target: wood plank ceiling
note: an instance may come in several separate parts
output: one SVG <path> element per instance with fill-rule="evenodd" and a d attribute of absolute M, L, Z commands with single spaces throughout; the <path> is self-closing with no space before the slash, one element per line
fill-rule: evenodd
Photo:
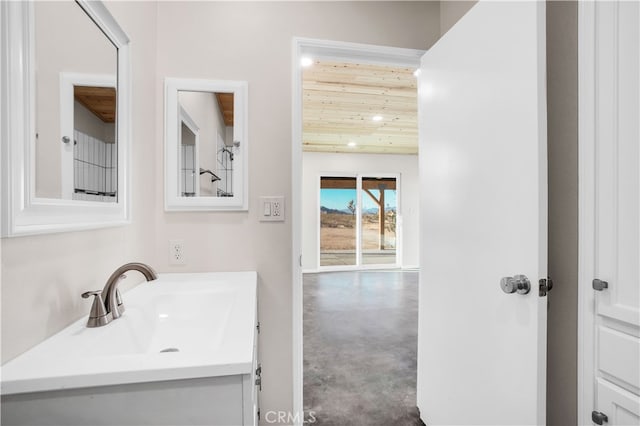
<path fill-rule="evenodd" d="M 234 93 L 228 93 L 216 92 L 215 94 L 217 99 L 218 105 L 222 115 L 226 127 L 227 126 L 234 126 Z"/>
<path fill-rule="evenodd" d="M 74 86 L 74 97 L 77 101 L 88 109 L 97 117 L 105 123 L 114 123 L 116 115 L 116 89 L 109 87 L 81 86 Z"/>
<path fill-rule="evenodd" d="M 417 81 L 413 74 L 414 69 L 367 64 L 336 62 L 325 60 L 314 60 L 312 65 L 303 69 L 303 151 L 324 152 L 396 154 L 418 154 L 417 103 Z"/>

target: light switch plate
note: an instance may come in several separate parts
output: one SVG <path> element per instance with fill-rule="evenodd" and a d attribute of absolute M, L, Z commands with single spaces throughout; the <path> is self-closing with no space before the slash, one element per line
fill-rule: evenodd
<path fill-rule="evenodd" d="M 266 222 L 267 221 L 285 221 L 285 211 L 284 196 L 260 196 L 259 201 L 260 221 Z"/>

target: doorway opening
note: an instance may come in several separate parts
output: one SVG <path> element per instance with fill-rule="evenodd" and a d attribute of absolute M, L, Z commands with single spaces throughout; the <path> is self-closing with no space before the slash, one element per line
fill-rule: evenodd
<path fill-rule="evenodd" d="M 367 401 L 365 395 L 357 396 L 358 385 L 349 378 L 366 377 L 356 371 L 359 366 L 370 372 L 378 370 L 382 375 L 368 375 L 369 379 L 385 381 L 385 377 L 403 377 L 378 367 L 390 366 L 389 356 L 399 355 L 410 366 L 415 364 L 415 354 L 401 355 L 397 349 L 386 355 L 375 348 L 394 348 L 394 342 L 375 342 L 375 334 L 357 325 L 366 323 L 379 330 L 387 338 L 405 333 L 410 347 L 417 347 L 417 336 L 411 337 L 412 326 L 396 330 L 397 322 L 378 323 L 362 319 L 368 315 L 380 318 L 406 314 L 409 323 L 417 325 L 417 310 L 403 308 L 402 302 L 412 304 L 412 291 L 417 300 L 417 271 L 401 271 L 396 268 L 417 268 L 417 249 L 409 250 L 409 260 L 403 254 L 403 245 L 417 243 L 418 197 L 400 199 L 400 194 L 418 193 L 417 134 L 417 85 L 413 74 L 424 51 L 296 38 L 294 42 L 293 96 L 292 199 L 292 215 L 294 264 L 293 268 L 294 412 L 319 417 L 344 414 L 338 406 L 326 407 L 327 401 L 318 401 L 306 378 L 318 381 L 312 385 L 318 390 L 328 383 L 332 389 L 320 394 L 331 395 L 337 404 L 351 399 L 354 404 L 342 406 L 356 417 L 358 404 L 382 407 L 381 401 Z M 344 359 L 345 363 L 333 363 L 346 374 L 336 384 L 327 379 L 336 376 L 322 366 L 322 359 Z M 363 349 L 362 357 L 372 356 L 373 364 L 367 363 L 347 346 L 340 346 L 341 333 L 352 335 L 351 341 Z M 387 73 L 396 73 L 376 88 L 368 87 L 362 80 L 380 77 Z M 393 114 L 391 106 L 408 105 L 416 117 L 406 120 L 402 113 Z M 399 75 L 410 77 L 414 86 L 409 90 L 393 86 Z M 414 395 L 398 392 L 411 409 L 415 408 L 415 382 L 408 384 Z M 343 203 L 336 205 L 329 204 L 330 192 L 339 192 Z M 344 78 L 338 86 L 322 92 L 336 78 Z M 348 317 L 338 321 L 346 326 L 341 328 L 334 320 L 339 311 Z M 402 239 L 402 228 L 413 228 L 412 234 Z M 325 413 L 311 413 L 319 402 Z M 374 391 L 371 395 L 384 400 L 384 392 Z M 408 209 L 404 201 L 416 203 Z M 311 332 L 324 330 L 333 335 Z M 356 86 L 356 93 L 348 89 Z"/>

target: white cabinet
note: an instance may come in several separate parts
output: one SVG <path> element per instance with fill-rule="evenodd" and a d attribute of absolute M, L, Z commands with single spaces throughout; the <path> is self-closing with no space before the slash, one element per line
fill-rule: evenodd
<path fill-rule="evenodd" d="M 9 395 L 2 396 L 2 424 L 6 426 L 13 425 L 65 425 L 69 426 L 104 425 L 181 425 L 242 426 L 257 425 L 258 402 L 256 381 L 257 377 L 255 367 L 250 374 L 131 384 Z"/>
<path fill-rule="evenodd" d="M 610 425 L 631 426 L 640 424 L 640 399 L 635 395 L 605 380 L 597 379 L 597 405 L 600 412 L 606 413 L 607 419 L 606 424 Z"/>
<path fill-rule="evenodd" d="M 2 425 L 194 425 L 247 426 L 258 424 L 258 381 L 260 376 L 258 365 L 257 276 L 256 272 L 161 274 L 157 280 L 141 284 L 123 295 L 128 309 L 122 317 L 104 327 L 87 329 L 85 317 L 15 359 L 2 366 L 1 401 Z"/>
<path fill-rule="evenodd" d="M 580 4 L 580 83 L 581 87 L 580 124 L 580 183 L 581 215 L 580 220 L 581 284 L 581 383 L 580 424 L 640 425 L 640 189 L 640 126 L 638 120 L 640 106 L 640 2 L 613 1 L 609 2 L 585 2 Z"/>
<path fill-rule="evenodd" d="M 168 425 L 253 426 L 258 424 L 257 416 L 258 404 L 256 380 L 257 346 L 254 346 L 254 368 L 250 374 L 224 376 L 95 387 L 9 395 L 2 395 L 2 426 L 14 425 L 37 426 L 43 425 L 92 426 L 107 425 L 113 426 L 128 425 Z"/>
<path fill-rule="evenodd" d="M 243 426 L 252 425 L 258 426 L 260 415 L 258 393 L 261 388 L 261 375 L 262 367 L 258 360 L 258 344 L 259 322 L 256 327 L 258 331 L 255 336 L 253 351 L 253 365 L 251 374 L 242 375 L 243 397 Z"/>

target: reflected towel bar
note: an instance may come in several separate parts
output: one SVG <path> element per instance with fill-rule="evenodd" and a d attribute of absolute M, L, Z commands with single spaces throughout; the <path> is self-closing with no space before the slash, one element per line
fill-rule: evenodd
<path fill-rule="evenodd" d="M 221 180 L 219 177 L 210 170 L 206 170 L 200 167 L 199 172 L 200 175 L 208 173 L 209 174 L 212 176 L 211 181 L 212 182 L 218 181 Z"/>

